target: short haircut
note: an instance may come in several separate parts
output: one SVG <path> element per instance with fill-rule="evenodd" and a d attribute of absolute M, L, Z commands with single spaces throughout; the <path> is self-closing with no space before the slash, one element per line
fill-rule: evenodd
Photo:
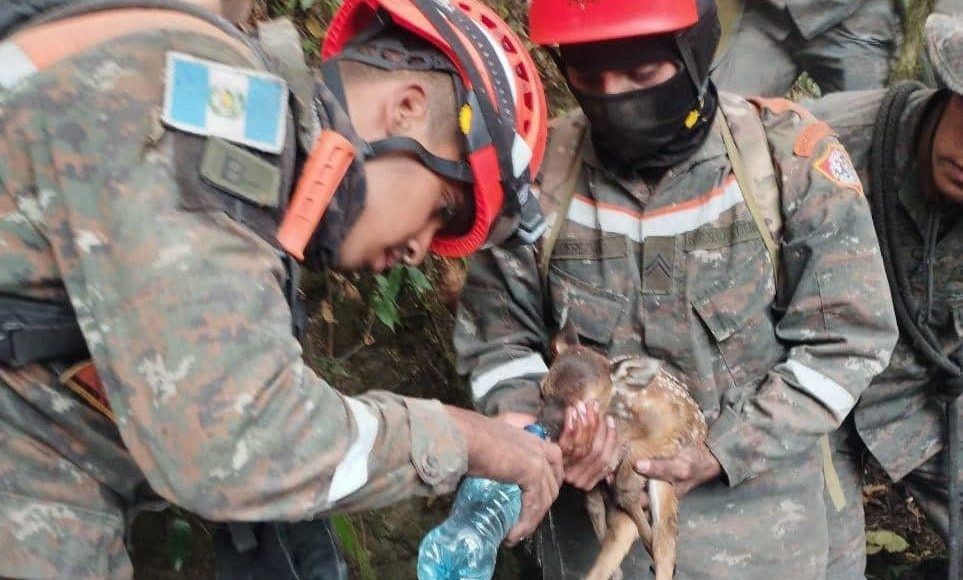
<path fill-rule="evenodd" d="M 424 64 L 423 54 L 436 61 L 442 60 L 450 65 L 450 61 L 436 49 L 422 40 L 404 32 L 394 30 L 389 33 L 384 33 L 351 47 L 350 53 L 357 56 L 346 56 L 341 59 L 341 72 L 347 81 L 383 81 L 400 79 L 413 80 L 425 85 L 427 90 L 428 118 L 429 127 L 428 134 L 432 144 L 446 143 L 454 140 L 462 147 L 458 125 L 458 107 L 455 83 L 452 72 L 435 70 L 421 70 L 406 68 L 408 61 Z M 379 66 L 371 62 L 382 62 L 391 66 Z M 409 49 L 419 55 L 412 58 Z"/>

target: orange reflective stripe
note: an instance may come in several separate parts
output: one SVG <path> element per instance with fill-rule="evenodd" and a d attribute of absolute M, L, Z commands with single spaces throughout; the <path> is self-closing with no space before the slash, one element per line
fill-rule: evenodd
<path fill-rule="evenodd" d="M 252 53 L 246 45 L 213 25 L 195 16 L 171 10 L 159 9 L 126 8 L 91 13 L 32 27 L 13 35 L 9 40 L 17 45 L 30 59 L 38 70 L 105 42 L 136 33 L 154 30 L 172 30 L 194 32 L 214 37 L 230 45 L 249 57 Z"/>

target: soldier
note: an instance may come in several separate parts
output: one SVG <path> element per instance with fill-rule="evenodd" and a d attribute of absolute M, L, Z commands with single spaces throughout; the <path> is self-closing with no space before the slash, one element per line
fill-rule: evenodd
<path fill-rule="evenodd" d="M 834 568 L 844 577 L 861 572 L 865 565 L 865 545 L 861 496 L 863 449 L 868 449 L 894 481 L 902 481 L 944 540 L 959 539 L 960 531 L 953 533 L 949 529 L 946 413 L 950 410 L 959 417 L 960 409 L 950 405 L 961 393 L 960 365 L 963 360 L 963 122 L 963 21 L 960 16 L 932 15 L 924 25 L 929 60 L 944 87 L 935 91 L 910 82 L 891 89 L 830 95 L 812 103 L 813 113 L 830 123 L 851 154 L 871 203 L 900 324 L 900 338 L 889 366 L 863 394 L 852 415 L 836 439 L 840 470 L 845 473 L 847 509 L 834 516 L 838 536 L 833 537 Z M 963 480 L 963 469 L 957 464 L 957 480 Z"/>
<path fill-rule="evenodd" d="M 895 0 L 757 0 L 751 1 L 735 0 L 741 15 L 734 25 L 735 29 L 712 74 L 714 81 L 723 90 L 741 94 L 772 96 L 784 96 L 800 74 L 805 71 L 817 83 L 824 94 L 837 91 L 872 89 L 883 87 L 889 75 L 890 65 L 895 55 L 900 26 Z"/>
<path fill-rule="evenodd" d="M 197 2 L 102 0 L 91 2 L 0 2 L 0 291 L 0 577 L 123 578 L 133 574 L 123 541 L 127 517 L 146 499 L 160 497 L 215 521 L 307 520 L 326 513 L 375 508 L 409 496 L 449 492 L 466 472 L 518 483 L 523 489 L 523 514 L 508 538 L 513 543 L 533 529 L 557 493 L 562 467 L 558 447 L 471 412 L 375 390 L 359 397 L 343 397 L 305 365 L 297 337 L 296 255 L 307 267 L 382 270 L 398 262 L 417 265 L 429 250 L 455 257 L 514 235 L 522 243 L 538 236 L 540 217 L 527 187 L 544 151 L 545 107 L 536 69 L 521 43 L 492 11 L 471 0 L 452 7 L 429 1 L 349 0 L 342 5 L 324 42 L 324 83 L 307 72 L 292 25 L 263 27 L 261 48 L 204 5 L 243 20 L 249 5 L 243 0 Z M 88 354 L 94 363 L 68 366 Z"/>
<path fill-rule="evenodd" d="M 554 124 L 540 186 L 540 203 L 551 224 L 538 248 L 494 248 L 473 256 L 459 311 L 455 337 L 460 372 L 468 373 L 478 409 L 524 424 L 539 408 L 538 381 L 545 374 L 548 339 L 563 317 L 575 324 L 581 339 L 613 357 L 645 355 L 661 359 L 683 380 L 710 424 L 707 445 L 686 448 L 677 455 L 635 466 L 640 473 L 672 482 L 682 495 L 677 578 L 808 579 L 827 578 L 828 530 L 823 491 L 829 448 L 824 436 L 838 427 L 870 380 L 886 366 L 898 333 L 870 213 L 849 157 L 826 125 L 792 102 L 781 99 L 744 99 L 716 91 L 707 73 L 719 30 L 713 1 L 572 4 L 563 0 L 534 0 L 530 14 L 531 38 L 542 45 L 558 45 L 557 61 L 582 108 Z M 564 487 L 536 546 L 545 578 L 576 578 L 583 574 L 598 549 L 577 493 Z M 561 436 L 568 482 L 587 489 L 606 473 L 599 465 L 610 464 L 609 432 L 586 405 Z M 647 578 L 648 558 L 637 548 L 622 569 L 629 578 Z"/>

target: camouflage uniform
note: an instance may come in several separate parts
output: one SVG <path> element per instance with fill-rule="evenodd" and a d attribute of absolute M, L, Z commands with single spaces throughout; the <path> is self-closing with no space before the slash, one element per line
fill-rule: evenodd
<path fill-rule="evenodd" d="M 813 580 L 826 577 L 827 527 L 818 439 L 838 426 L 872 377 L 884 368 L 896 337 L 896 326 L 869 211 L 844 151 L 825 126 L 786 100 L 759 101 L 758 108 L 732 95 L 721 94 L 736 142 L 745 143 L 759 124 L 781 183 L 777 193 L 785 223 L 777 233 L 784 267 L 779 301 L 769 256 L 737 185 L 717 124 L 694 156 L 669 170 L 658 184 L 619 179 L 600 165 L 587 139 L 576 193 L 551 257 L 547 288 L 542 288 L 534 251 L 494 249 L 474 256 L 459 310 L 455 339 L 461 373 L 469 373 L 477 406 L 490 415 L 503 411 L 535 412 L 550 330 L 564 314 L 575 324 L 582 339 L 612 355 L 648 355 L 669 362 L 684 379 L 710 425 L 708 444 L 724 469 L 724 477 L 694 489 L 682 500 L 677 578 L 772 578 L 776 569 L 782 578 Z M 558 202 L 543 182 L 542 204 L 550 216 Z M 561 123 L 584 123 L 578 112 Z M 646 571 L 635 566 L 629 577 L 645 577 Z M 564 155 L 552 144 L 547 155 Z"/>
<path fill-rule="evenodd" d="M 862 464 L 857 460 L 863 448 L 868 449 L 894 481 L 902 481 L 943 538 L 948 538 L 946 460 L 945 405 L 936 395 L 939 390 L 933 367 L 913 346 L 909 336 L 902 335 L 890 363 L 863 394 L 854 411 L 849 435 L 837 439 L 839 459 L 848 458 L 861 477 L 849 480 L 846 509 L 835 516 L 841 529 L 852 529 L 846 522 L 862 520 L 861 485 Z M 927 141 L 948 94 L 920 88 L 911 95 L 904 108 L 898 112 L 897 157 L 903 164 L 892 169 L 901 184 L 899 195 L 901 209 L 892 225 L 901 241 L 904 264 L 918 265 L 907 272 L 916 302 L 925 302 L 925 240 L 931 218 L 940 224 L 939 240 L 934 249 L 933 300 L 928 321 L 947 354 L 963 346 L 963 224 L 959 208 L 933 202 L 921 187 L 919 143 Z M 871 183 L 870 157 L 874 128 L 886 91 L 867 91 L 827 96 L 812 103 L 813 113 L 830 122 L 849 151 L 864 184 Z M 857 567 L 863 560 L 863 529 L 854 529 L 833 548 L 842 566 Z M 955 43 L 930 44 L 944 55 L 936 61 L 936 67 L 957 66 L 963 56 L 963 34 L 958 34 Z M 880 193 L 866 190 L 870 198 Z"/>
<path fill-rule="evenodd" d="M 413 495 L 451 491 L 467 467 L 467 444 L 438 401 L 412 400 L 377 390 L 355 398 L 342 396 L 306 366 L 291 330 L 292 317 L 283 288 L 285 276 L 279 251 L 223 211 L 213 187 L 200 179 L 199 165 L 207 140 L 163 126 L 156 114 L 164 98 L 165 54 L 171 50 L 245 69 L 262 68 L 251 55 L 215 36 L 188 31 L 154 29 L 113 39 L 45 68 L 0 96 L 0 291 L 7 295 L 71 301 L 117 417 L 116 426 L 61 387 L 55 374 L 39 363 L 16 369 L 0 365 L 0 576 L 83 578 L 129 577 L 132 569 L 122 541 L 130 509 L 152 489 L 163 498 L 212 520 L 301 520 L 329 512 L 374 508 Z M 288 192 L 274 191 L 275 205 Z"/>
<path fill-rule="evenodd" d="M 742 94 L 781 96 L 787 92 L 801 72 L 808 72 L 824 93 L 846 90 L 876 89 L 883 86 L 889 75 L 890 61 L 894 58 L 900 27 L 894 0 L 754 0 L 742 2 L 744 8 L 735 32 L 713 73 L 713 77 L 720 89 Z"/>

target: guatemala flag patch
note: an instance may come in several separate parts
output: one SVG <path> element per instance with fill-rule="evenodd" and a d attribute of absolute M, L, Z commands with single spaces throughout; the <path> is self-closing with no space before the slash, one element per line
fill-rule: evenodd
<path fill-rule="evenodd" d="M 283 148 L 286 126 L 288 95 L 286 82 L 279 77 L 263 72 L 238 68 L 176 52 L 167 52 L 166 84 L 162 119 L 165 124 L 189 133 L 220 138 L 270 153 L 279 154 Z"/>

